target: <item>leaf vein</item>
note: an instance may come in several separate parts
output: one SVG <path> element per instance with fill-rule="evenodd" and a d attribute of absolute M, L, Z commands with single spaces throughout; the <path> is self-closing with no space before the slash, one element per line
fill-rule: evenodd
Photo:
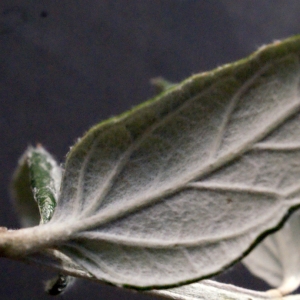
<path fill-rule="evenodd" d="M 218 133 L 215 138 L 215 140 L 210 151 L 210 160 L 212 160 L 217 156 L 218 150 L 219 150 L 223 139 L 225 134 L 226 128 L 228 124 L 230 121 L 232 114 L 235 109 L 238 102 L 243 94 L 253 85 L 257 78 L 259 78 L 270 66 L 270 64 L 267 64 L 245 82 L 232 97 L 227 109 L 224 114 L 224 117 L 220 126 Z"/>

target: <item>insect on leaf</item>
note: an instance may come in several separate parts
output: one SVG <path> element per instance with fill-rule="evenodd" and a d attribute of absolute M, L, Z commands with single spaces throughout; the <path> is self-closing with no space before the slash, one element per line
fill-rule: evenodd
<path fill-rule="evenodd" d="M 300 202 L 300 113 L 299 81 L 300 75 L 300 37 L 295 37 L 263 48 L 248 58 L 190 78 L 127 113 L 96 125 L 73 147 L 67 157 L 59 201 L 52 219 L 43 229 L 53 233 L 52 237 L 57 249 L 71 258 L 74 262 L 100 280 L 123 286 L 146 288 L 176 286 L 211 276 L 221 271 L 243 257 L 265 234 L 277 227 Z"/>

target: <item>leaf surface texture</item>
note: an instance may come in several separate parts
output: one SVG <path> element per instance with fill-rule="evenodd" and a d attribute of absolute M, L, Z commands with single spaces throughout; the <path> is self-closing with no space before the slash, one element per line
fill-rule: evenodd
<path fill-rule="evenodd" d="M 265 234 L 279 225 L 291 209 L 299 205 L 300 149 L 300 127 L 299 66 L 300 44 L 299 38 L 295 38 L 268 46 L 246 59 L 191 78 L 127 113 L 99 124 L 91 129 L 72 149 L 68 155 L 58 206 L 48 226 L 57 226 L 64 229 L 67 238 L 58 244 L 58 249 L 67 255 L 83 268 L 99 279 L 119 285 L 146 288 L 174 286 L 208 277 L 219 272 L 239 259 Z"/>

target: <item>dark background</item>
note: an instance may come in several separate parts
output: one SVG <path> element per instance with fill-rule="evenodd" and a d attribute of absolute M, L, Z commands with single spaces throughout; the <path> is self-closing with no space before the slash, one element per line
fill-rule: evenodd
<path fill-rule="evenodd" d="M 148 0 L 113 0 L 0 0 L 0 7 L 0 181 L 0 225 L 16 229 L 19 225 L 9 197 L 8 186 L 19 157 L 29 144 L 41 143 L 62 162 L 69 148 L 89 127 L 102 120 L 120 113 L 154 95 L 154 89 L 149 83 L 150 79 L 160 75 L 172 81 L 179 81 L 191 75 L 246 56 L 262 45 L 300 32 L 299 14 L 300 10 L 300 0 L 229 0 L 210 1 Z M 0 259 L 0 299 L 50 299 L 43 291 L 43 280 L 53 276 L 48 271 L 16 262 Z M 152 297 L 129 292 L 112 287 L 89 282 L 85 280 L 78 280 L 77 285 L 61 299 L 152 299 Z M 251 288 L 265 289 L 266 285 L 249 275 L 239 264 L 218 279 Z"/>

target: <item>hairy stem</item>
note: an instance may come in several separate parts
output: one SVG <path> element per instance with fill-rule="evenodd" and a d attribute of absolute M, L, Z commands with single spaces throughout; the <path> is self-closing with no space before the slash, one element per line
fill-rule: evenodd
<path fill-rule="evenodd" d="M 58 226 L 49 230 L 49 226 L 45 225 L 15 230 L 9 230 L 4 227 L 0 227 L 0 257 L 15 258 L 23 257 L 32 253 L 34 253 L 46 248 L 55 246 L 64 240 L 69 236 L 64 227 Z"/>

